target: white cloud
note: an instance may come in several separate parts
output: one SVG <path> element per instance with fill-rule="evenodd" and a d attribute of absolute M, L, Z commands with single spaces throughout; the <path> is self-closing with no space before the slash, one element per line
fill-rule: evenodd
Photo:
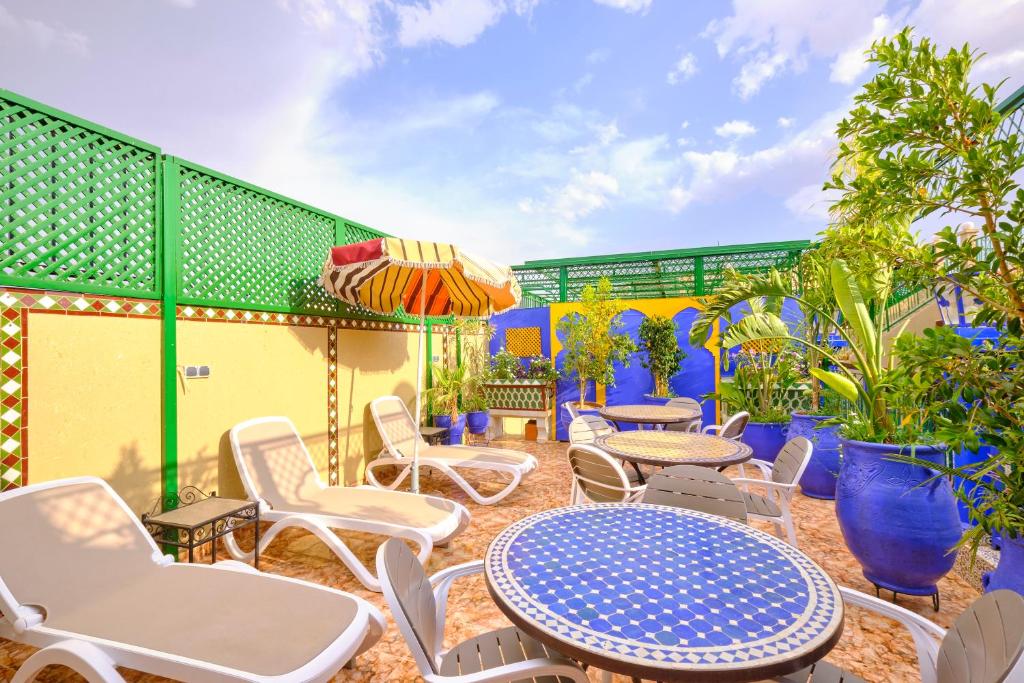
<path fill-rule="evenodd" d="M 675 85 L 691 78 L 698 72 L 696 57 L 692 52 L 688 52 L 680 57 L 680 58 L 674 66 L 668 73 L 666 77 L 667 82 L 671 85 Z"/>
<path fill-rule="evenodd" d="M 90 40 L 80 32 L 67 29 L 57 22 L 49 23 L 33 17 L 19 17 L 0 4 L 0 36 L 6 34 L 6 40 L 14 47 L 25 41 L 30 43 L 32 48 L 47 50 L 54 48 L 66 53 L 70 53 L 79 58 L 86 57 L 89 53 Z"/>
<path fill-rule="evenodd" d="M 593 0 L 597 4 L 623 10 L 629 13 L 645 13 L 651 6 L 653 0 Z"/>
<path fill-rule="evenodd" d="M 715 135 L 725 138 L 740 138 L 752 135 L 758 131 L 750 122 L 743 120 L 730 120 L 714 128 Z"/>
<path fill-rule="evenodd" d="M 609 58 L 611 53 L 607 48 L 600 48 L 592 51 L 586 56 L 586 62 L 589 64 L 594 65 L 606 62 Z"/>
<path fill-rule="evenodd" d="M 546 200 L 523 199 L 519 203 L 520 210 L 528 214 L 549 214 L 560 220 L 563 225 L 571 224 L 608 205 L 609 198 L 619 193 L 619 184 L 616 178 L 598 171 L 581 172 L 576 169 L 572 169 L 570 180 L 561 187 L 550 190 Z"/>
<path fill-rule="evenodd" d="M 692 145 L 695 143 L 695 139 L 690 137 L 680 137 L 675 140 L 678 147 L 687 147 Z"/>
<path fill-rule="evenodd" d="M 872 27 L 870 31 L 859 38 L 851 45 L 837 55 L 831 66 L 830 81 L 848 85 L 855 83 L 859 77 L 867 71 L 869 65 L 866 54 L 872 43 L 882 37 L 895 33 L 900 27 L 898 21 L 886 15 L 878 15 L 872 21 Z"/>
<path fill-rule="evenodd" d="M 399 22 L 398 43 L 404 47 L 411 47 L 434 42 L 443 42 L 456 46 L 464 46 L 474 42 L 482 32 L 497 22 L 506 9 L 506 5 L 500 0 L 429 0 L 428 4 L 399 5 L 394 8 Z"/>
<path fill-rule="evenodd" d="M 690 125 L 690 121 L 688 120 L 683 120 L 680 124 L 680 129 L 683 130 L 687 129 Z"/>
<path fill-rule="evenodd" d="M 795 119 L 791 117 L 783 117 L 785 116 L 777 118 L 777 125 L 781 128 L 790 128 L 795 124 Z"/>
<path fill-rule="evenodd" d="M 574 92 L 577 94 L 581 93 L 585 88 L 593 82 L 595 76 L 591 73 L 586 73 L 574 82 L 573 87 Z"/>
<path fill-rule="evenodd" d="M 817 0 L 733 0 L 733 15 L 711 21 L 703 32 L 705 36 L 714 39 L 720 57 L 732 56 L 741 60 L 740 72 L 733 80 L 734 89 L 744 100 L 757 93 L 766 82 L 788 70 L 799 72 L 805 68 L 810 57 L 831 58 L 860 46 L 876 27 L 876 22 L 885 6 L 885 0 L 866 0 L 862 2 L 822 3 Z M 844 77 L 856 69 L 848 57 L 838 72 Z"/>
<path fill-rule="evenodd" d="M 791 195 L 785 199 L 784 204 L 789 211 L 798 218 L 816 221 L 822 224 L 829 222 L 829 208 L 837 197 L 835 191 L 826 191 L 822 189 L 822 182 L 802 186 Z"/>

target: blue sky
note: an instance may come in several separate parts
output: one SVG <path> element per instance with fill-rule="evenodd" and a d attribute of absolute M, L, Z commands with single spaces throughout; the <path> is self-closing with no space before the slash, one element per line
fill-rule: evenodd
<path fill-rule="evenodd" d="M 824 3 L 817 0 L 740 0 L 700 4 L 670 0 L 97 0 L 0 0 L 0 85 L 145 139 L 171 152 L 396 234 L 450 241 L 505 261 L 615 252 L 810 238 L 825 225 L 827 200 L 820 191 L 835 145 L 832 130 L 868 73 L 862 52 L 872 39 L 910 23 L 945 45 L 968 40 L 990 54 L 979 67 L 979 80 L 1012 79 L 1003 94 L 1020 84 L 1024 58 L 1014 27 L 1024 25 L 1022 0 Z"/>

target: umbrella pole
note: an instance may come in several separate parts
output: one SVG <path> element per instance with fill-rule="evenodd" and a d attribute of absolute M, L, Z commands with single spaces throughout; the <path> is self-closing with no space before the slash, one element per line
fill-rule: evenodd
<path fill-rule="evenodd" d="M 421 410 L 422 402 L 421 398 L 424 370 L 423 345 L 425 333 L 426 276 L 427 272 L 423 270 L 421 286 L 420 327 L 419 325 L 417 352 L 417 387 L 415 409 L 415 430 L 419 431 L 421 423 Z M 419 474 L 418 465 L 420 438 L 415 438 L 414 442 L 411 478 L 411 489 L 413 493 L 419 493 Z"/>

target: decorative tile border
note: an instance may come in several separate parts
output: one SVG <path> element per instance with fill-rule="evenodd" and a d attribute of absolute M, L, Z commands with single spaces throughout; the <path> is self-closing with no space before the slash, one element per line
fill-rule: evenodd
<path fill-rule="evenodd" d="M 37 313 L 132 318 L 161 319 L 161 303 L 154 300 L 0 287 L 0 491 L 16 488 L 28 483 L 28 428 L 29 424 L 28 365 L 29 313 Z M 184 305 L 177 307 L 177 320 L 324 327 L 328 335 L 327 381 L 328 455 L 329 483 L 336 486 L 340 479 L 338 387 L 338 329 L 378 331 L 415 332 L 419 326 L 407 323 L 253 311 Z"/>
<path fill-rule="evenodd" d="M 159 319 L 161 307 L 159 303 L 151 300 L 9 288 L 0 288 L 0 491 L 18 487 L 28 482 L 28 439 L 29 417 L 28 372 L 29 313 Z"/>

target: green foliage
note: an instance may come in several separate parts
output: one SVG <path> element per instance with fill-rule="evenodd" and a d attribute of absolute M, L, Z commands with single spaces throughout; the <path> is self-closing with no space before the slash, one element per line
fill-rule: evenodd
<path fill-rule="evenodd" d="M 722 381 L 719 392 L 710 397 L 722 399 L 729 407 L 730 412 L 748 411 L 753 422 L 782 423 L 790 421 L 790 413 L 786 399 L 789 391 L 798 384 L 802 377 L 800 357 L 790 349 L 777 353 L 762 353 L 742 351 L 735 356 L 735 372 L 731 381 Z"/>
<path fill-rule="evenodd" d="M 998 449 L 998 453 L 979 466 L 939 467 L 940 473 L 972 480 L 978 485 L 969 496 L 963 489 L 956 492 L 967 505 L 977 526 L 967 532 L 964 538 L 974 553 L 986 534 L 998 532 L 1024 538 L 1024 352 L 1024 337 L 1006 337 L 997 344 L 987 343 L 981 347 L 972 347 L 970 341 L 945 328 L 925 330 L 923 336 L 903 339 L 898 344 L 901 366 L 914 381 L 908 384 L 908 400 L 918 405 L 934 426 L 937 439 L 954 454 L 962 450 L 977 451 L 984 443 Z"/>
<path fill-rule="evenodd" d="M 623 326 L 619 316 L 623 308 L 623 303 L 613 297 L 611 280 L 601 277 L 596 287 L 589 285 L 583 289 L 580 301 L 581 311 L 571 313 L 557 324 L 557 330 L 564 340 L 563 372 L 566 379 L 575 378 L 579 385 L 581 406 L 584 400 L 587 381 L 591 380 L 609 386 L 615 386 L 614 363 L 618 362 L 628 367 L 630 354 L 635 353 L 638 348 L 628 335 L 621 333 Z"/>
<path fill-rule="evenodd" d="M 490 360 L 490 367 L 488 375 L 490 379 L 509 381 L 525 377 L 525 369 L 521 360 L 519 357 L 502 348 L 499 352 L 493 355 Z"/>
<path fill-rule="evenodd" d="M 530 359 L 529 367 L 526 371 L 526 379 L 548 382 L 553 384 L 559 378 L 559 374 L 550 358 L 538 356 Z"/>
<path fill-rule="evenodd" d="M 471 381 L 463 364 L 450 367 L 436 364 L 433 368 L 433 386 L 426 393 L 435 414 L 450 415 L 453 421 L 457 419 L 459 412 L 459 402 L 464 392 L 468 391 Z"/>
<path fill-rule="evenodd" d="M 655 315 L 644 318 L 639 327 L 640 349 L 644 355 L 642 362 L 643 367 L 650 370 L 655 384 L 654 395 L 661 397 L 671 396 L 668 381 L 680 371 L 680 364 L 686 355 L 680 347 L 676 336 L 677 326 L 674 321 L 664 316 Z"/>

